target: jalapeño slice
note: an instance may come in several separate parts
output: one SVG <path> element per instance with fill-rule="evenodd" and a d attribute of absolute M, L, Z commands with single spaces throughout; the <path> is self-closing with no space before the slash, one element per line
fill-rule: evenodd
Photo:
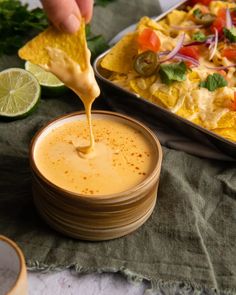
<path fill-rule="evenodd" d="M 210 13 L 206 13 L 206 14 L 199 15 L 195 15 L 195 22 L 200 25 L 206 26 L 210 26 L 214 21 L 216 17 L 214 17 L 216 16 Z"/>
<path fill-rule="evenodd" d="M 146 77 L 149 76 L 150 76 L 155 73 L 159 64 L 158 59 L 158 57 L 156 53 L 152 51 L 148 50 L 136 56 L 135 61 L 134 59 L 134 64 L 133 66 L 135 71 L 142 76 Z"/>

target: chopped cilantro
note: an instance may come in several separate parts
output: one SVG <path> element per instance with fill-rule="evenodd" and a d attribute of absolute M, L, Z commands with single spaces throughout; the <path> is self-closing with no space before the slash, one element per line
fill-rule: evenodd
<path fill-rule="evenodd" d="M 198 18 L 201 18 L 203 14 L 202 15 L 202 11 L 198 8 L 193 11 L 193 15 Z"/>
<path fill-rule="evenodd" d="M 203 32 L 199 31 L 197 32 L 192 35 L 192 39 L 196 41 L 202 42 L 206 41 L 207 37 L 206 36 Z"/>
<path fill-rule="evenodd" d="M 223 31 L 225 36 L 229 41 L 233 43 L 234 42 L 236 42 L 236 28 L 234 27 L 233 27 L 230 29 L 224 28 Z"/>
<path fill-rule="evenodd" d="M 0 57 L 5 54 L 9 55 L 17 53 L 18 49 L 24 45 L 26 41 L 45 29 L 48 25 L 48 21 L 44 11 L 40 8 L 29 10 L 27 4 L 23 4 L 18 0 L 0 0 Z M 109 47 L 104 38 L 100 35 L 96 36 L 92 34 L 90 26 L 86 24 L 86 37 L 93 59 L 99 54 Z M 104 6 L 115 0 L 97 0 L 95 4 Z"/>
<path fill-rule="evenodd" d="M 210 92 L 214 91 L 219 88 L 227 86 L 227 82 L 222 75 L 218 74 L 219 73 L 215 73 L 213 74 L 208 76 L 206 80 L 201 82 L 199 86 L 205 88 L 207 88 Z"/>
<path fill-rule="evenodd" d="M 175 81 L 182 81 L 186 80 L 186 74 L 187 68 L 184 62 L 178 62 L 180 63 L 166 64 L 161 64 L 160 67 L 159 72 L 162 82 L 168 85 Z"/>
<path fill-rule="evenodd" d="M 1 21 L 0 28 L 0 56 L 3 54 L 12 54 L 16 53 L 19 48 L 31 37 L 44 29 L 48 26 L 48 22 L 46 17 L 42 9 L 38 8 L 28 11 L 28 4 L 23 4 L 18 0 L 5 0 L 0 2 L 0 17 Z"/>

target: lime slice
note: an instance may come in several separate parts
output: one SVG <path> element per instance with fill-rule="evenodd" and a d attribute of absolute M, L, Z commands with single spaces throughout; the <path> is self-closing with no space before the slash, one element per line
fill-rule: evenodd
<path fill-rule="evenodd" d="M 37 104 L 39 100 L 41 91 L 40 86 L 36 78 L 29 72 L 23 69 L 17 68 L 10 68 L 0 72 L 0 116 L 8 118 L 16 118 L 20 117 L 25 116 L 33 111 Z"/>
<path fill-rule="evenodd" d="M 66 88 L 62 82 L 54 75 L 52 73 L 45 71 L 43 68 L 28 61 L 25 64 L 25 69 L 33 74 L 37 79 L 39 83 L 42 87 L 42 90 L 43 94 L 48 95 L 57 95 L 61 94 L 65 92 Z"/>

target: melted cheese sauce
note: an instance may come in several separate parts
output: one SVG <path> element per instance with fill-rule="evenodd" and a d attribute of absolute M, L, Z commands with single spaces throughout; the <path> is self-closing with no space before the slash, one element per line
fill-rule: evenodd
<path fill-rule="evenodd" d="M 38 168 L 43 175 L 50 181 L 60 187 L 72 192 L 88 195 L 100 195 L 117 193 L 128 190 L 143 181 L 153 170 L 153 156 L 155 152 L 149 140 L 139 131 L 132 127 L 121 122 L 107 119 L 93 119 L 92 124 L 95 139 L 94 144 L 94 150 L 86 157 L 81 157 L 78 153 L 77 146 L 85 146 L 89 144 L 88 126 L 85 121 L 79 121 L 66 123 L 61 126 L 54 129 L 41 141 L 37 145 L 35 152 L 37 156 L 35 161 Z"/>
<path fill-rule="evenodd" d="M 57 76 L 67 87 L 71 89 L 79 96 L 82 101 L 84 105 L 89 127 L 90 133 L 90 141 L 88 145 L 81 147 L 77 147 L 80 152 L 85 155 L 94 150 L 94 138 L 92 129 L 91 118 L 91 108 L 95 98 L 99 96 L 100 90 L 94 76 L 94 72 L 90 63 L 90 58 L 91 54 L 87 46 L 85 49 L 86 54 L 85 58 L 86 64 L 85 68 L 81 68 L 81 66 L 75 62 L 61 50 L 59 49 L 49 47 L 47 48 L 50 58 L 50 63 L 47 65 L 42 65 L 46 70 L 51 72 Z"/>

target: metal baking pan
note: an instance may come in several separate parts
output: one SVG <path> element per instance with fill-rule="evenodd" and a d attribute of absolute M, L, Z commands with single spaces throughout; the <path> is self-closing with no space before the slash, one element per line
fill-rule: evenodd
<path fill-rule="evenodd" d="M 130 115 L 142 117 L 142 120 L 148 123 L 157 122 L 161 122 L 169 127 L 209 146 L 213 145 L 218 149 L 228 156 L 236 159 L 236 142 L 230 141 L 208 130 L 185 119 L 156 104 L 150 102 L 132 92 L 121 87 L 108 80 L 108 71 L 101 68 L 100 64 L 102 59 L 109 51 L 110 49 L 98 56 L 94 63 L 94 71 L 105 97 L 108 97 L 107 102 L 115 109 Z M 187 2 L 186 0 L 179 3 L 164 13 L 154 19 L 158 21 L 165 17 L 171 11 L 179 8 Z"/>

